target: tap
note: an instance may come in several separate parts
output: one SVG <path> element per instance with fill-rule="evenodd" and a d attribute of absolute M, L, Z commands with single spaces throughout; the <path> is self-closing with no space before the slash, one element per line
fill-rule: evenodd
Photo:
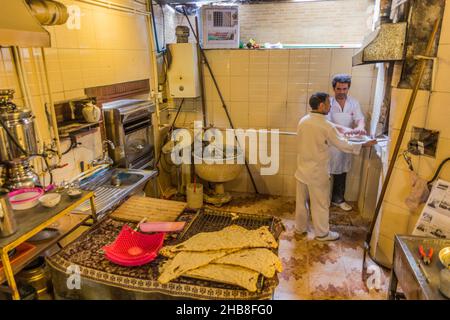
<path fill-rule="evenodd" d="M 98 159 L 94 159 L 91 164 L 94 166 L 104 164 L 112 165 L 114 163 L 112 159 L 109 157 L 108 152 L 108 145 L 110 146 L 113 151 L 115 148 L 115 147 L 114 143 L 110 140 L 104 140 L 102 143 L 102 158 Z"/>

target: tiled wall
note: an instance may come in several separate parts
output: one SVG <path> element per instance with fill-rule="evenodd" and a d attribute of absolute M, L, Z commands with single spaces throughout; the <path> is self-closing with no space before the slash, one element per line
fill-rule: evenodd
<path fill-rule="evenodd" d="M 371 29 L 374 0 L 357 0 L 335 1 L 294 2 L 258 4 L 244 4 L 239 6 L 240 14 L 241 40 L 247 42 L 251 37 L 259 43 L 269 42 L 274 43 L 301 43 L 305 44 L 316 43 L 340 44 L 345 43 L 361 43 L 364 37 Z"/>
<path fill-rule="evenodd" d="M 376 73 L 373 65 L 352 67 L 351 60 L 353 49 L 336 49 L 244 50 L 207 50 L 207 56 L 228 108 L 235 128 L 274 129 L 290 133 L 280 137 L 280 165 L 278 174 L 271 176 L 259 176 L 259 170 L 254 168 L 254 176 L 260 192 L 278 195 L 295 195 L 295 181 L 293 177 L 296 165 L 295 131 L 299 119 L 308 112 L 307 100 L 310 95 L 318 90 L 332 93 L 331 78 L 335 73 L 350 73 L 353 78 L 350 94 L 359 100 L 368 123 L 370 122 Z M 218 95 L 208 71 L 205 70 L 205 92 L 209 123 L 221 128 L 230 128 Z M 358 196 L 362 157 L 355 157 L 352 173 L 349 175 L 347 195 L 349 200 L 356 200 Z M 227 184 L 228 190 L 253 192 L 247 172 L 245 170 L 239 178 Z M 202 118 L 199 112 L 187 112 L 180 115 L 176 125 L 190 126 L 193 120 Z"/>
<path fill-rule="evenodd" d="M 52 48 L 45 48 L 45 54 L 47 62 L 53 101 L 57 101 L 76 98 L 84 96 L 84 88 L 150 78 L 150 61 L 147 25 L 145 16 L 121 12 L 75 1 L 67 0 L 59 0 L 67 6 L 72 5 L 80 6 L 81 12 L 81 29 L 69 30 L 67 25 L 54 26 L 46 27 L 51 35 Z M 25 64 L 27 83 L 31 93 L 32 109 L 37 119 L 37 123 L 44 140 L 48 142 L 50 138 L 49 126 L 45 118 L 44 105 L 48 101 L 43 72 L 41 50 L 22 47 L 21 52 Z M 68 167 L 56 170 L 55 175 L 56 180 L 66 179 L 79 172 L 79 162 L 82 160 L 86 162 L 101 154 L 100 139 L 100 134 L 97 132 L 81 138 L 82 146 L 64 156 L 62 163 L 69 163 Z M 15 101 L 20 105 L 24 104 L 18 83 L 10 50 L 2 47 L 0 61 L 0 88 L 14 88 L 17 92 Z M 142 5 L 130 0 L 115 0 L 116 3 L 143 9 Z M 70 141 L 62 141 L 61 149 L 66 150 Z"/>
<path fill-rule="evenodd" d="M 406 150 L 407 142 L 410 138 L 412 125 L 440 131 L 437 153 L 435 158 L 423 156 L 413 156 L 413 166 L 421 177 L 427 180 L 431 179 L 441 161 L 450 156 L 450 132 L 449 128 L 450 114 L 450 83 L 447 78 L 450 73 L 450 1 L 447 1 L 445 10 L 438 51 L 438 62 L 436 66 L 436 72 L 435 85 L 432 91 L 420 91 L 416 99 L 411 116 L 400 151 Z M 394 169 L 384 202 L 379 232 L 378 247 L 388 258 L 392 259 L 394 234 L 404 234 L 411 233 L 421 211 L 421 208 L 415 212 L 410 212 L 404 201 L 411 189 L 410 175 L 404 161 L 399 158 Z M 395 89 L 392 95 L 390 130 L 392 139 L 389 152 L 391 157 L 395 142 L 400 130 L 402 120 L 411 94 L 411 90 Z M 446 165 L 442 170 L 440 176 L 444 180 L 450 181 L 450 166 Z"/>
<path fill-rule="evenodd" d="M 245 43 L 251 38 L 262 44 L 266 43 L 303 44 L 359 44 L 372 29 L 374 0 L 330 0 L 328 1 L 293 2 L 243 4 L 239 5 L 240 40 Z M 165 39 L 166 43 L 176 42 L 175 33 L 175 27 L 179 25 L 189 26 L 185 17 L 164 6 L 162 11 L 160 7 L 155 5 L 154 9 L 160 46 L 162 47 Z M 195 27 L 194 16 L 190 16 L 191 23 Z M 190 42 L 196 42 L 191 31 Z M 165 20 L 165 29 L 162 27 Z"/>

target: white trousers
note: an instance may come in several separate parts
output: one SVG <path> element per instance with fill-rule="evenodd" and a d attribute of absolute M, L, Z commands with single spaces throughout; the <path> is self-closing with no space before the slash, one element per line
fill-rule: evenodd
<path fill-rule="evenodd" d="M 307 185 L 297 180 L 296 195 L 296 208 L 295 227 L 297 232 L 301 233 L 307 231 L 308 219 L 308 211 L 310 212 L 315 235 L 317 237 L 327 236 L 329 229 L 329 224 L 330 188 L 330 180 L 327 180 L 327 183 L 322 185 Z M 310 200 L 308 205 L 307 200 Z"/>

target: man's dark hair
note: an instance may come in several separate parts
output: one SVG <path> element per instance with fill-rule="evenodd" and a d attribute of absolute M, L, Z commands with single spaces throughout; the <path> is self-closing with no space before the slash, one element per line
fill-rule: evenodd
<path fill-rule="evenodd" d="M 347 74 L 338 74 L 333 77 L 332 84 L 333 88 L 335 88 L 337 83 L 348 83 L 350 89 L 351 83 L 351 76 Z"/>
<path fill-rule="evenodd" d="M 309 100 L 309 104 L 312 110 L 317 110 L 320 104 L 321 103 L 325 103 L 327 98 L 329 97 L 329 94 L 322 92 L 317 92 L 312 95 L 311 96 Z"/>

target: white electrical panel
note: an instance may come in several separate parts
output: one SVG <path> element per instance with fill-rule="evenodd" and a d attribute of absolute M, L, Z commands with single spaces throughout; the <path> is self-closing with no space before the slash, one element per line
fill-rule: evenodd
<path fill-rule="evenodd" d="M 168 70 L 168 78 L 170 95 L 174 98 L 193 98 L 201 96 L 200 95 L 197 49 L 196 44 L 192 43 L 176 43 L 168 45 L 168 50 L 170 50 L 171 58 L 170 66 Z"/>
<path fill-rule="evenodd" d="M 238 15 L 238 6 L 221 6 L 205 5 L 200 8 L 201 38 L 200 36 L 202 48 L 208 49 L 211 48 L 239 48 L 239 33 L 240 31 Z"/>

